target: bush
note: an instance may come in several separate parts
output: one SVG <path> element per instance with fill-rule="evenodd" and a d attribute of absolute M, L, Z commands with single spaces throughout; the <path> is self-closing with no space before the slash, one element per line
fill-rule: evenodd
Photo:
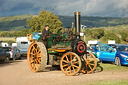
<path fill-rule="evenodd" d="M 107 40 L 105 41 L 111 40 L 115 40 L 117 42 L 115 43 L 120 43 L 120 38 L 113 33 L 109 32 L 106 32 L 103 38 L 103 40 Z"/>

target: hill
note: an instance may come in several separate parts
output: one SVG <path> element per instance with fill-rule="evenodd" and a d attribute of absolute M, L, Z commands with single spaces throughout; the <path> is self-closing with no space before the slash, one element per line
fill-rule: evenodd
<path fill-rule="evenodd" d="M 14 16 L 4 17 L 0 17 L 0 31 L 18 31 L 23 29 L 24 28 L 29 28 L 26 26 L 27 24 L 26 20 L 32 18 L 33 15 L 17 15 L 19 16 Z"/>
<path fill-rule="evenodd" d="M 81 19 L 81 24 L 84 25 L 85 25 L 89 28 L 98 27 L 106 27 L 120 25 L 124 25 L 128 24 L 128 18 L 119 18 L 113 17 L 115 18 L 111 17 L 102 17 L 86 16 L 82 16 Z M 27 23 L 26 20 L 32 18 L 33 15 L 19 15 L 17 16 L 1 17 L 0 18 L 0 31 L 18 31 L 24 29 L 22 28 L 30 29 L 27 27 Z M 71 23 L 74 22 L 74 16 L 59 16 L 59 18 L 62 22 L 63 23 L 63 27 L 67 27 L 70 26 L 71 28 Z"/>

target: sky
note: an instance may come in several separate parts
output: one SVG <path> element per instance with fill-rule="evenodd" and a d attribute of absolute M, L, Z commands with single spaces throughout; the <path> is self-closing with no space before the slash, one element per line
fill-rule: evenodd
<path fill-rule="evenodd" d="M 74 14 L 74 12 L 81 12 L 81 15 L 84 16 L 93 16 L 110 17 L 128 17 L 128 0 L 0 0 L 0 17 L 10 16 L 19 15 L 30 14 L 34 15 L 38 15 L 41 10 L 46 10 L 51 11 L 56 15 L 60 15 L 73 16 Z"/>

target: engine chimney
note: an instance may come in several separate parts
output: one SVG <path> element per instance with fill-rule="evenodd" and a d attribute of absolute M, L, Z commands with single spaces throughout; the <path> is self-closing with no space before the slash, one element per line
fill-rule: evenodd
<path fill-rule="evenodd" d="M 75 30 L 76 38 L 79 39 L 80 39 L 80 24 L 81 26 L 80 21 L 80 12 L 76 12 L 74 13 L 75 19 Z"/>

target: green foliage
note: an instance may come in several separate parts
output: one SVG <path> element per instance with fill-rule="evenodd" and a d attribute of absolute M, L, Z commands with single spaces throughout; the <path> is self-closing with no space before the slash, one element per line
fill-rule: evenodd
<path fill-rule="evenodd" d="M 91 34 L 92 38 L 97 39 L 99 39 L 104 36 L 104 30 L 100 29 L 93 29 L 91 32 Z"/>
<path fill-rule="evenodd" d="M 127 40 L 128 36 L 128 32 L 124 31 L 126 32 L 123 31 L 121 32 L 120 33 L 121 37 L 123 41 L 127 41 L 128 39 Z"/>
<path fill-rule="evenodd" d="M 9 22 L 18 20 L 22 20 L 27 19 L 32 17 L 32 15 L 18 15 L 16 16 L 12 16 L 4 17 L 0 17 L 0 22 Z"/>
<path fill-rule="evenodd" d="M 120 43 L 120 41 L 119 37 L 115 35 L 115 34 L 110 32 L 106 32 L 103 38 L 103 40 L 108 40 L 106 41 L 111 40 L 115 40 L 117 42 L 115 43 Z"/>
<path fill-rule="evenodd" d="M 45 25 L 49 25 L 50 31 L 53 33 L 57 33 L 58 29 L 62 28 L 62 22 L 58 19 L 60 18 L 52 13 L 54 12 L 50 12 L 43 10 L 39 13 L 39 16 L 36 16 L 31 19 L 26 22 L 28 22 L 28 26 L 32 29 L 29 30 L 32 32 L 42 32 L 42 31 L 45 27 Z"/>
<path fill-rule="evenodd" d="M 95 28 L 91 29 L 85 29 L 85 31 L 86 35 L 92 37 L 94 39 L 99 39 L 104 36 L 104 30 L 102 29 Z"/>
<path fill-rule="evenodd" d="M 23 31 L 4 31 L 0 32 L 0 37 L 15 37 L 28 36 L 26 35 L 30 33 L 29 30 L 24 28 L 24 29 L 21 30 Z"/>
<path fill-rule="evenodd" d="M 0 17 L 0 30 L 3 31 L 13 31 L 11 30 L 16 31 L 18 31 L 23 29 L 24 28 L 29 28 L 25 25 L 27 25 L 26 20 L 31 18 L 33 16 L 31 15 L 20 15 L 18 16 L 14 16 L 4 17 Z"/>

